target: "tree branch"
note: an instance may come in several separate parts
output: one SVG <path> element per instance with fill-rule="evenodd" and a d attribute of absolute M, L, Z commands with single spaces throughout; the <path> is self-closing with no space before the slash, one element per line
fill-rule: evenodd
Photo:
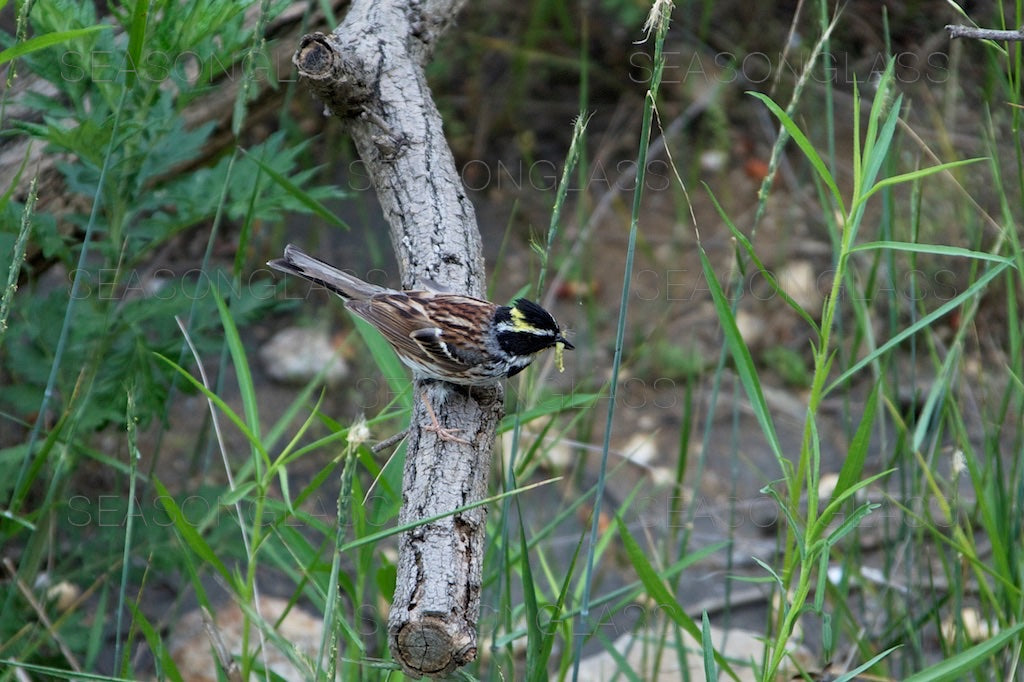
<path fill-rule="evenodd" d="M 944 27 L 949 33 L 951 39 L 964 38 L 984 40 L 1005 41 L 1024 41 L 1024 28 L 1016 30 L 1003 30 L 987 29 L 958 25 L 948 25 Z"/>
<path fill-rule="evenodd" d="M 374 183 L 390 232 L 405 289 L 436 281 L 454 290 L 481 297 L 485 280 L 480 237 L 473 208 L 466 195 L 443 134 L 442 121 L 429 92 L 423 68 L 437 38 L 448 28 L 464 0 L 355 0 L 341 25 L 329 34 L 316 33 L 304 37 L 293 60 L 302 76 L 331 113 L 343 119 Z M 409 676 L 445 676 L 476 657 L 485 521 L 484 508 L 453 515 L 454 509 L 485 497 L 492 446 L 503 408 L 501 387 L 462 393 L 452 388 L 437 415 L 442 427 L 460 429 L 466 444 L 440 439 L 436 432 L 423 429 L 431 423 L 421 396 L 425 388 L 417 384 L 404 473 L 401 525 L 443 513 L 449 516 L 405 533 L 400 537 L 397 583 L 389 619 L 389 643 L 393 655 Z"/>

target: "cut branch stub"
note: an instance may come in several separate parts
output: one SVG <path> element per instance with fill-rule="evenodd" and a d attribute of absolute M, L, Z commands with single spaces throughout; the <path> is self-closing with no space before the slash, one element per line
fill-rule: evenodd
<path fill-rule="evenodd" d="M 401 652 L 401 657 L 407 667 L 420 674 L 433 677 L 446 676 L 475 659 L 477 651 L 476 644 L 476 633 L 463 630 L 451 632 L 452 620 L 432 617 L 425 617 L 419 621 L 400 627 L 393 638 L 393 648 Z"/>
<path fill-rule="evenodd" d="M 356 75 L 357 70 L 340 58 L 341 52 L 332 35 L 317 32 L 304 36 L 293 58 L 293 62 L 315 95 L 324 102 L 334 115 L 344 118 L 360 113 L 372 98 L 372 90 L 360 82 Z"/>

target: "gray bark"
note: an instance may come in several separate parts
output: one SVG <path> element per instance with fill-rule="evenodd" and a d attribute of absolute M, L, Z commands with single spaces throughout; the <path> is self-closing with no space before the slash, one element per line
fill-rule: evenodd
<path fill-rule="evenodd" d="M 306 35 L 293 59 L 301 75 L 328 110 L 347 124 L 351 137 L 372 179 L 387 221 L 405 289 L 436 282 L 456 292 L 482 296 L 485 280 L 480 238 L 473 208 L 467 197 L 442 131 L 442 121 L 427 86 L 423 65 L 438 37 L 447 29 L 464 0 L 413 2 L 406 0 L 356 0 L 341 25 L 329 34 Z M 393 656 L 410 676 L 445 676 L 476 658 L 485 521 L 484 508 L 452 515 L 453 510 L 484 497 L 496 429 L 502 414 L 502 389 L 449 390 L 441 406 L 430 393 L 442 428 L 457 429 L 466 443 L 440 439 L 436 432 L 423 429 L 431 423 L 423 398 L 425 388 L 417 384 L 403 482 L 403 503 L 398 522 L 404 524 L 444 513 L 449 515 L 401 535 L 396 589 L 389 618 L 389 642 Z"/>
<path fill-rule="evenodd" d="M 951 39 L 964 38 L 971 39 L 1000 41 L 1019 42 L 1024 41 L 1024 27 L 1014 30 L 1006 30 L 988 29 L 957 25 L 947 25 L 945 27 Z"/>

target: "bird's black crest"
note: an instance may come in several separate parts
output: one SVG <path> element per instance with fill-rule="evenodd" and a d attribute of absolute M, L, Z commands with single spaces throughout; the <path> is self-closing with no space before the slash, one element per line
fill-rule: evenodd
<path fill-rule="evenodd" d="M 524 320 L 530 325 L 539 329 L 552 331 L 557 333 L 559 330 L 558 326 L 552 315 L 538 304 L 523 298 L 517 298 L 512 307 L 522 313 Z"/>

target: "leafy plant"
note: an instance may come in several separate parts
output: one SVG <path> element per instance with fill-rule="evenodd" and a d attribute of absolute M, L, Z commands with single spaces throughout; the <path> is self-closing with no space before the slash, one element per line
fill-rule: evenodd
<path fill-rule="evenodd" d="M 0 267 L 0 280 L 12 282 L 5 290 L 0 368 L 5 388 L 0 394 L 4 420 L 25 435 L 25 441 L 0 452 L 0 494 L 6 502 L 0 533 L 4 546 L 22 546 L 18 582 L 37 573 L 41 564 L 65 569 L 46 530 L 55 519 L 79 514 L 68 489 L 83 460 L 128 473 L 117 461 L 120 453 L 95 450 L 93 433 L 106 429 L 143 429 L 166 418 L 172 400 L 193 388 L 156 357 L 180 357 L 184 346 L 178 321 L 182 319 L 199 351 L 212 354 L 223 345 L 216 303 L 217 291 L 230 298 L 235 320 L 243 324 L 275 305 L 270 282 L 242 285 L 242 257 L 228 269 L 213 268 L 208 257 L 225 220 L 239 224 L 242 255 L 257 221 L 278 221 L 287 212 L 303 212 L 341 194 L 336 188 L 313 186 L 316 169 L 300 167 L 308 142 L 290 143 L 280 132 L 252 146 L 240 161 L 237 150 L 209 159 L 214 123 L 189 126 L 182 113 L 225 76 L 257 77 L 251 56 L 262 40 L 243 21 L 249 3 L 227 0 L 193 5 L 185 12 L 174 2 L 112 4 L 110 17 L 97 17 L 94 4 L 49 0 L 26 4 L 17 36 L 3 36 L 3 60 L 15 60 L 19 76 L 47 83 L 18 99 L 20 119 L 5 122 L 5 133 L 25 138 L 53 159 L 67 207 L 40 208 L 33 185 L 23 205 L 13 199 L 15 187 L 5 188 L 0 241 L 13 256 Z M 169 248 L 187 232 L 212 225 L 203 267 L 185 271 L 150 267 L 154 254 Z M 53 662 L 44 640 L 18 635 L 23 619 L 6 607 L 0 622 L 5 657 Z M 5 583 L 3 604 L 20 603 L 15 583 Z M 154 548 L 168 540 L 159 533 L 147 534 L 140 546 Z M 129 505 L 110 526 L 122 531 L 133 510 Z M 102 531 L 92 538 L 103 548 L 119 540 Z M 135 490 L 137 449 L 132 449 L 130 479 Z M 12 103 L 6 90 L 0 118 L 8 116 Z M 108 526 L 89 523 L 81 530 L 56 524 L 67 533 Z M 35 167 L 25 166 L 14 182 L 24 182 Z M 245 116 L 244 87 L 235 115 Z M 13 283 L 24 281 L 16 296 Z M 266 11 L 281 11 L 280 2 Z"/>

